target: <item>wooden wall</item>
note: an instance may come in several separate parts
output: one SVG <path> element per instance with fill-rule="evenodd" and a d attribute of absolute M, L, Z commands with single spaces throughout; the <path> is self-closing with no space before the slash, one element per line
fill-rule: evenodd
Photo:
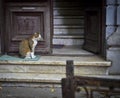
<path fill-rule="evenodd" d="M 1 25 L 2 17 L 1 19 L 2 16 L 2 12 L 1 14 L 2 10 L 1 12 L 2 6 L 2 1 L 0 0 L 0 54 L 1 52 Z"/>
<path fill-rule="evenodd" d="M 2 36 L 4 32 L 4 25 L 5 27 L 4 18 L 4 0 L 0 0 L 0 54 L 3 53 L 4 53 L 4 48 L 5 48 L 3 44 L 4 44 L 4 38 Z"/>
<path fill-rule="evenodd" d="M 53 0 L 53 12 L 54 20 L 53 18 L 54 27 L 53 44 L 57 44 L 72 45 L 81 45 L 83 44 L 84 32 L 84 13 L 83 2 L 80 0 Z"/>

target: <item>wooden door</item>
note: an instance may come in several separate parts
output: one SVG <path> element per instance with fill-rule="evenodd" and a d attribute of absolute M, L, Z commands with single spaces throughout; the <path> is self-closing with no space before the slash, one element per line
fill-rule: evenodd
<path fill-rule="evenodd" d="M 100 53 L 100 39 L 101 33 L 100 35 L 101 31 L 101 22 L 100 24 L 101 21 L 100 16 L 101 18 L 100 11 L 101 10 L 95 9 L 88 9 L 87 11 L 86 9 L 85 16 L 85 36 L 83 48 L 89 51 L 96 53 Z"/>
<path fill-rule="evenodd" d="M 35 51 L 39 53 L 42 53 L 47 54 L 51 53 L 51 33 L 51 26 L 50 11 L 50 7 L 49 3 L 41 1 L 43 2 L 39 3 L 8 3 L 6 7 L 6 40 L 5 47 L 6 45 L 6 52 L 9 53 L 18 53 L 18 49 L 20 41 L 28 37 L 34 33 L 35 32 L 40 32 L 43 38 L 43 41 L 40 41 L 37 46 Z"/>

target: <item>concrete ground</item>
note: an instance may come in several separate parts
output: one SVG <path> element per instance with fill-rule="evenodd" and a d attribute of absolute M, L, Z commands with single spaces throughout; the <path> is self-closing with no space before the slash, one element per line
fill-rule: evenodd
<path fill-rule="evenodd" d="M 52 92 L 52 88 L 46 88 L 48 87 L 44 88 L 34 88 L 26 87 L 28 88 L 18 87 L 7 87 L 3 88 L 3 89 L 0 93 L 1 93 L 0 96 L 0 98 L 62 98 L 61 88 L 55 88 L 54 92 L 53 90 Z M 85 93 L 83 92 L 77 92 L 76 94 L 76 98 L 86 98 Z M 94 98 L 100 98 L 98 97 L 100 96 L 96 97 Z"/>
<path fill-rule="evenodd" d="M 1 92 L 0 93 L 0 98 L 62 98 L 62 94 L 61 87 L 57 86 L 59 87 L 54 87 L 54 89 L 51 87 L 48 86 L 44 87 L 6 87 L 2 88 Z M 75 98 L 86 98 L 85 92 L 83 91 L 79 92 L 76 92 L 75 94 Z M 95 93 L 94 96 L 94 98 L 105 98 L 107 97 L 103 97 L 101 94 Z M 120 96 L 113 96 L 110 98 L 120 98 Z"/>
<path fill-rule="evenodd" d="M 52 92 L 51 88 L 46 88 L 48 87 L 44 88 L 34 88 L 26 87 L 28 88 L 18 87 L 6 87 L 4 88 L 3 88 L 2 92 L 1 90 L 0 98 L 62 98 L 61 89 L 60 88 L 56 88 L 54 92 Z"/>

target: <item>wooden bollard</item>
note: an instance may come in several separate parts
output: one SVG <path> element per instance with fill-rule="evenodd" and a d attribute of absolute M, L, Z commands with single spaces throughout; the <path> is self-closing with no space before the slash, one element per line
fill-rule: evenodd
<path fill-rule="evenodd" d="M 69 78 L 74 76 L 74 69 L 73 60 L 67 60 L 66 63 L 66 77 Z"/>
<path fill-rule="evenodd" d="M 72 60 L 68 60 L 67 62 L 66 60 L 66 78 L 63 78 L 61 82 L 62 82 L 62 98 L 75 98 L 75 93 L 74 86 L 74 82 L 73 78 L 74 74 L 74 70 L 73 61 Z"/>

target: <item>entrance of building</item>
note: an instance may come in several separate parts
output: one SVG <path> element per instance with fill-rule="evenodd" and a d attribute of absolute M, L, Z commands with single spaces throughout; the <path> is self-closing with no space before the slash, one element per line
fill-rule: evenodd
<path fill-rule="evenodd" d="M 103 20 L 104 22 L 103 15 L 103 11 L 104 1 L 100 0 L 95 0 L 91 1 L 85 0 L 77 0 L 73 1 L 71 0 L 70 2 L 66 0 L 61 2 L 56 0 L 55 0 L 53 4 L 54 27 L 53 42 L 53 54 L 62 55 L 66 54 L 69 55 L 92 55 L 96 54 L 104 56 L 104 34 L 103 35 L 104 30 L 104 25 Z"/>
<path fill-rule="evenodd" d="M 4 20 L 4 22 L 3 20 L 4 26 L 3 26 L 5 30 L 2 31 L 1 37 L 3 41 L 2 45 L 1 45 L 3 54 L 4 53 L 18 53 L 18 46 L 20 41 L 25 38 L 32 34 L 34 32 L 41 32 L 41 34 L 44 39 L 43 41 L 39 42 L 38 47 L 37 45 L 36 52 L 39 54 L 55 54 L 59 55 L 60 54 L 85 55 L 93 55 L 93 53 L 106 56 L 105 55 L 104 50 L 105 43 L 104 45 L 104 29 L 103 8 L 104 0 L 95 0 L 91 1 L 87 0 L 61 0 L 55 0 L 51 2 L 51 0 L 34 0 L 36 1 L 28 0 L 18 0 L 16 3 L 16 0 L 6 0 L 2 2 L 5 7 L 6 8 L 2 7 L 4 13 L 1 14 Z"/>

